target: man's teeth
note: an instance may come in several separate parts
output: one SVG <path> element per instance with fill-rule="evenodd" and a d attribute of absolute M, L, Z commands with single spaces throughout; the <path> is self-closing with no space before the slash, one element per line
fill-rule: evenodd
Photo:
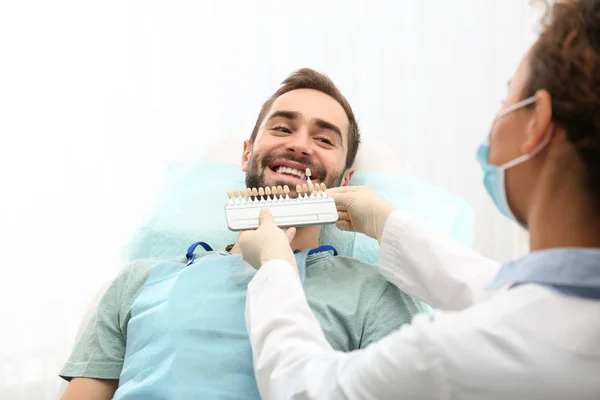
<path fill-rule="evenodd" d="M 285 167 L 281 166 L 277 168 L 276 172 L 280 174 L 284 173 L 288 174 L 295 175 L 301 179 L 305 180 L 307 178 L 306 177 L 305 173 L 296 169 L 287 167 Z"/>

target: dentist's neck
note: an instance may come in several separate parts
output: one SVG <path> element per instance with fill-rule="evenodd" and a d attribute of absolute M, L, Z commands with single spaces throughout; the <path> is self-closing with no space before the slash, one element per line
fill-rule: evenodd
<path fill-rule="evenodd" d="M 295 236 L 290 246 L 291 246 L 292 250 L 298 250 L 313 249 L 319 247 L 319 239 L 321 230 L 321 226 L 311 226 L 298 228 L 297 227 Z M 237 240 L 233 247 L 230 251 L 231 254 L 237 254 L 241 253 Z"/>
<path fill-rule="evenodd" d="M 577 247 L 600 248 L 600 215 L 596 205 L 583 188 L 586 184 L 583 180 L 567 175 L 563 177 L 556 171 L 543 171 L 539 177 L 539 190 L 533 201 L 529 218 L 530 246 L 531 251 L 565 247 Z"/>

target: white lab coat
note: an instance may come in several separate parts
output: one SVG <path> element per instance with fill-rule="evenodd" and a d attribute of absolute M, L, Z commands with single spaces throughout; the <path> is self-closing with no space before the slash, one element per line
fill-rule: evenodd
<path fill-rule="evenodd" d="M 600 399 L 600 301 L 567 296 L 538 285 L 522 285 L 509 290 L 486 291 L 485 287 L 493 281 L 499 265 L 463 246 L 427 231 L 405 212 L 397 211 L 392 214 L 385 227 L 380 250 L 380 272 L 405 292 L 437 308 L 434 316 L 418 315 L 407 325 L 365 349 L 348 353 L 335 352 L 326 340 L 318 323 L 307 304 L 301 284 L 294 269 L 282 260 L 273 260 L 264 265 L 249 284 L 246 314 L 258 386 L 263 399 L 459 399 L 463 400 L 516 399 Z"/>

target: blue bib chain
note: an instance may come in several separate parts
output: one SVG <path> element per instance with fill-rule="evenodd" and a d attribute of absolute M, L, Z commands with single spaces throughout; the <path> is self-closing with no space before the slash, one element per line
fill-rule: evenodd
<path fill-rule="evenodd" d="M 313 249 L 309 250 L 308 255 L 311 255 L 327 251 L 332 251 L 334 256 L 335 256 L 339 255 L 335 247 L 330 245 L 323 245 Z M 300 252 L 300 250 L 296 250 L 295 249 L 294 254 L 296 254 Z"/>
<path fill-rule="evenodd" d="M 188 265 L 192 264 L 196 257 L 195 251 L 198 246 L 202 246 L 205 251 L 213 251 L 212 247 L 204 242 L 200 241 L 192 244 L 188 249 L 185 256 L 188 261 Z M 332 251 L 334 256 L 339 255 L 335 247 L 330 245 L 323 245 L 316 248 L 309 250 L 308 255 L 311 255 L 327 251 Z M 294 250 L 294 254 L 300 253 L 300 250 Z"/>
<path fill-rule="evenodd" d="M 203 247 L 205 251 L 213 251 L 212 247 L 207 244 L 207 243 L 200 241 L 193 244 L 189 247 L 185 256 L 188 261 L 188 266 L 193 263 L 196 257 L 195 251 L 198 246 L 202 246 Z"/>

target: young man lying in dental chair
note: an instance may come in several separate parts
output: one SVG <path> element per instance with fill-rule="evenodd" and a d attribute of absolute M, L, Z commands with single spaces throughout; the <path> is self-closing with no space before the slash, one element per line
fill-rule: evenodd
<path fill-rule="evenodd" d="M 63 399 L 214 399 L 259 398 L 252 367 L 252 355 L 244 318 L 246 286 L 251 277 L 242 261 L 239 247 L 235 244 L 216 252 L 210 252 L 189 262 L 186 258 L 137 261 L 123 270 L 108 289 L 82 337 L 59 375 L 70 381 Z M 247 188 L 286 186 L 292 189 L 307 182 L 303 172 L 309 167 L 312 181 L 331 187 L 349 184 L 359 143 L 358 127 L 350 105 L 328 77 L 305 68 L 288 77 L 277 92 L 263 105 L 250 139 L 244 143 L 242 170 L 246 172 Z M 382 278 L 374 267 L 354 259 L 336 256 L 329 250 L 319 251 L 320 226 L 298 228 L 291 247 L 298 250 L 318 249 L 297 253 L 298 265 L 305 268 L 304 286 L 309 303 L 332 346 L 339 351 L 348 351 L 366 347 L 411 320 L 413 314 L 425 311 L 425 307 L 400 291 Z"/>

